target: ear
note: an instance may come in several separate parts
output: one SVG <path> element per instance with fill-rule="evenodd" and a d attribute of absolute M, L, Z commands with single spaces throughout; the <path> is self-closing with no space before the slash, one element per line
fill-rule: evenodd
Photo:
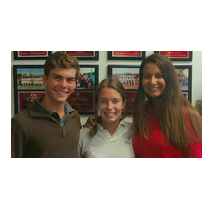
<path fill-rule="evenodd" d="M 45 76 L 45 72 L 42 76 L 43 85 L 46 85 L 47 79 L 46 74 Z"/>
<path fill-rule="evenodd" d="M 125 98 L 123 105 L 123 108 L 121 109 L 124 109 L 126 105 L 127 101 Z"/>

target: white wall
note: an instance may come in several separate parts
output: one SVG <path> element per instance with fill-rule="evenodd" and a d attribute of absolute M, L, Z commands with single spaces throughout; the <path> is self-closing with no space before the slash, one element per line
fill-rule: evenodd
<path fill-rule="evenodd" d="M 194 107 L 196 99 L 202 99 L 202 52 L 200 51 L 193 51 L 193 60 L 191 61 L 173 61 L 174 65 L 192 65 L 192 104 Z M 107 67 L 109 64 L 132 65 L 139 65 L 141 64 L 141 60 L 126 60 L 128 61 L 122 60 L 107 60 L 107 51 L 99 51 L 99 60 L 91 61 L 84 61 L 86 60 L 79 61 L 81 65 L 82 64 L 98 64 L 99 66 L 99 82 L 105 78 L 107 77 Z M 11 117 L 15 116 L 14 115 L 14 100 L 13 79 L 13 65 L 36 65 L 40 64 L 40 65 L 44 64 L 45 60 L 14 60 L 13 56 L 13 52 L 11 52 Z M 81 123 L 84 124 L 87 118 L 87 116 L 81 116 Z M 146 51 L 146 56 L 147 56 L 154 53 L 154 51 Z M 130 121 L 132 120 L 131 117 L 128 117 L 127 120 Z"/>

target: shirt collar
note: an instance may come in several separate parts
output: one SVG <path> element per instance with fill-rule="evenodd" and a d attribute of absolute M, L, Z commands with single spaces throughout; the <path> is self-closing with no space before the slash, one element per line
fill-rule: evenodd
<path fill-rule="evenodd" d="M 47 114 L 52 115 L 53 113 L 54 112 L 50 111 L 41 105 L 41 101 L 42 101 L 44 96 L 37 98 L 37 102 L 38 104 Z M 74 110 L 68 102 L 66 102 L 65 105 L 65 114 L 68 114 L 72 112 L 73 110 L 74 112 Z"/>
<path fill-rule="evenodd" d="M 125 120 L 121 120 L 119 125 L 118 128 L 121 126 L 124 127 L 126 127 L 126 123 Z M 105 129 L 102 125 L 98 124 L 97 128 L 101 131 L 103 131 Z"/>
<path fill-rule="evenodd" d="M 126 127 L 126 121 L 125 120 L 121 120 L 120 125 Z"/>

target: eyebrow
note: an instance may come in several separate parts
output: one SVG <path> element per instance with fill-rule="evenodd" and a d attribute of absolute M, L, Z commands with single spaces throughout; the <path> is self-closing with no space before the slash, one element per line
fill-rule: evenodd
<path fill-rule="evenodd" d="M 62 75 L 58 74 L 52 74 L 52 76 L 64 77 Z M 75 79 L 75 77 L 68 77 L 65 79 Z"/>
<path fill-rule="evenodd" d="M 163 74 L 163 72 L 157 72 L 159 73 L 155 73 L 158 74 Z M 151 73 L 145 72 L 142 73 L 145 74 L 149 74 Z"/>
<path fill-rule="evenodd" d="M 103 97 L 101 98 L 100 96 L 99 100 L 107 100 L 109 99 Z M 114 99 L 110 99 L 113 100 L 120 100 L 120 98 L 112 98 Z"/>
<path fill-rule="evenodd" d="M 52 76 L 56 76 L 63 77 L 61 75 L 57 74 L 52 74 Z"/>

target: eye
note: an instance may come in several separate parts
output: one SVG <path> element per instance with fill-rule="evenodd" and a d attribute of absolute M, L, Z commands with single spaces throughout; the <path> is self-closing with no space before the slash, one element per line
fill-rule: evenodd
<path fill-rule="evenodd" d="M 106 100 L 104 99 L 100 99 L 99 102 L 102 103 L 106 103 Z"/>
<path fill-rule="evenodd" d="M 77 80 L 73 77 L 69 77 L 68 79 L 67 77 L 67 82 L 75 82 Z"/>
<path fill-rule="evenodd" d="M 56 80 L 61 80 L 61 76 L 55 75 L 54 78 Z"/>
<path fill-rule="evenodd" d="M 163 78 L 164 77 L 162 73 L 161 74 L 157 74 L 157 78 Z"/>
<path fill-rule="evenodd" d="M 115 99 L 114 98 L 113 103 L 119 103 L 121 101 L 119 99 Z"/>
<path fill-rule="evenodd" d="M 143 74 L 143 79 L 150 79 L 150 75 L 146 74 Z"/>

